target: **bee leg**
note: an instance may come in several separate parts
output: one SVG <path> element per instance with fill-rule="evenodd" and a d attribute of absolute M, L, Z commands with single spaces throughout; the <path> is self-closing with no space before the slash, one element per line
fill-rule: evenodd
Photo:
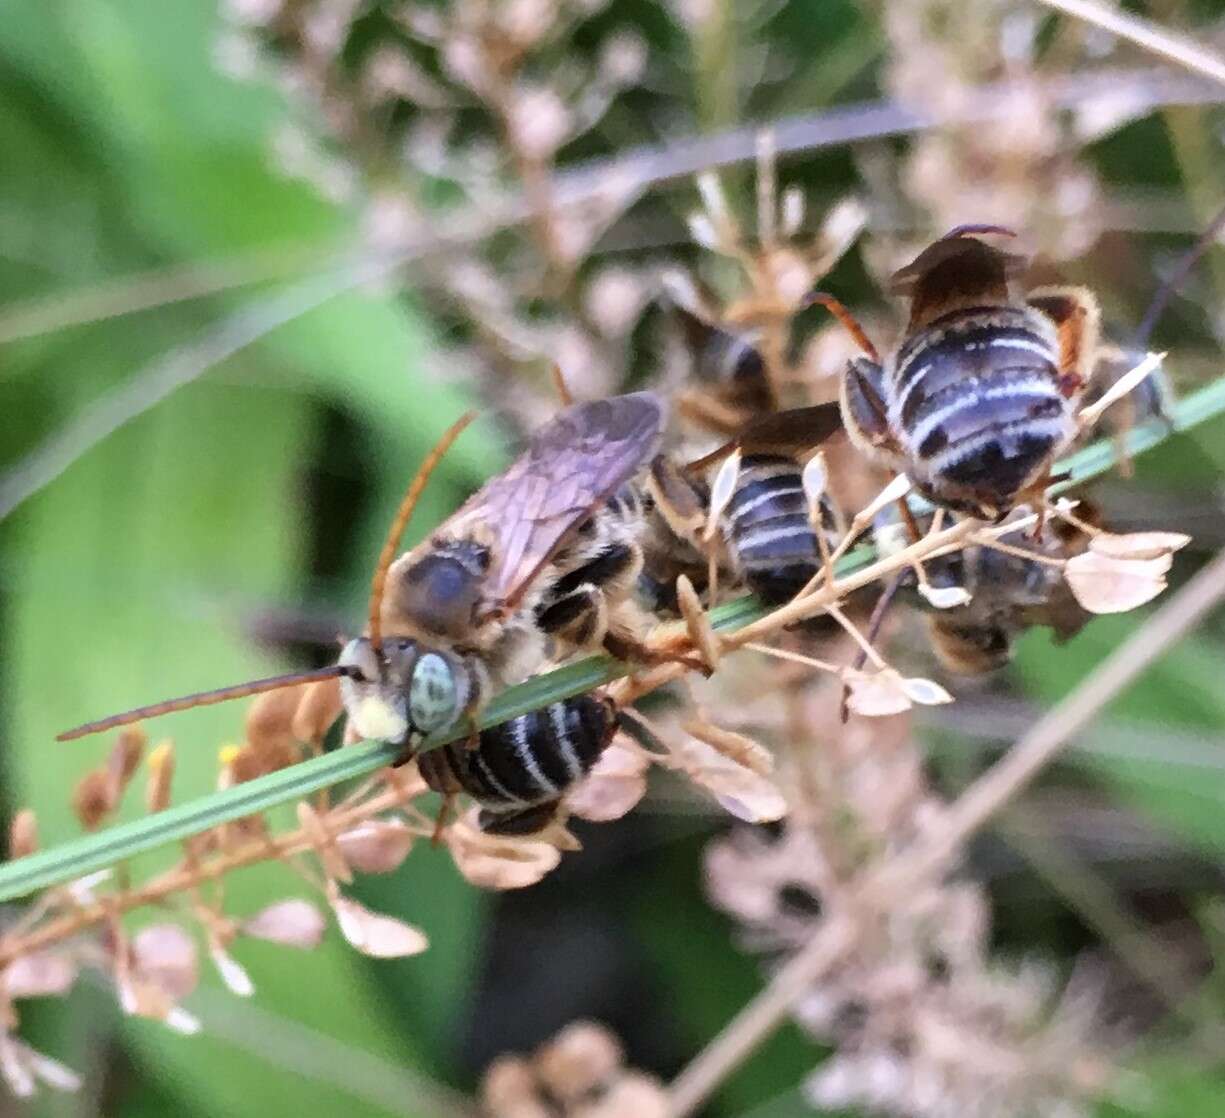
<path fill-rule="evenodd" d="M 484 833 L 511 837 L 532 835 L 544 830 L 555 818 L 559 804 L 559 800 L 551 800 L 516 811 L 492 811 L 485 809 L 481 810 L 478 817 L 478 825 Z"/>
<path fill-rule="evenodd" d="M 837 319 L 872 362 L 879 363 L 880 358 L 877 350 L 858 321 L 844 304 L 832 295 L 818 291 L 813 291 L 806 296 L 805 303 L 810 304 L 821 304 Z"/>
<path fill-rule="evenodd" d="M 706 660 L 688 653 L 675 652 L 653 647 L 631 634 L 609 630 L 605 635 L 602 645 L 610 655 L 623 662 L 654 667 L 666 664 L 680 664 L 690 670 L 698 671 L 709 678 L 713 670 Z"/>
<path fill-rule="evenodd" d="M 887 463 L 900 455 L 900 450 L 889 423 L 885 398 L 885 375 L 883 367 L 877 362 L 862 357 L 849 361 L 841 380 L 840 393 L 840 406 L 844 425 L 853 442 L 869 455 Z"/>
<path fill-rule="evenodd" d="M 543 630 L 566 644 L 579 648 L 591 648 L 601 644 L 608 627 L 607 604 L 605 596 L 599 587 L 587 582 L 548 605 L 538 616 L 538 623 Z"/>
<path fill-rule="evenodd" d="M 456 793 L 448 793 L 444 795 L 435 823 L 435 825 L 431 839 L 431 845 L 437 847 L 441 844 L 445 831 L 451 820 L 456 800 Z"/>
<path fill-rule="evenodd" d="M 1054 322 L 1059 344 L 1059 387 L 1065 398 L 1071 398 L 1084 390 L 1096 361 L 1100 328 L 1100 310 L 1096 299 L 1088 289 L 1077 287 L 1045 287 L 1034 289 L 1027 297 L 1027 304 L 1044 314 Z"/>

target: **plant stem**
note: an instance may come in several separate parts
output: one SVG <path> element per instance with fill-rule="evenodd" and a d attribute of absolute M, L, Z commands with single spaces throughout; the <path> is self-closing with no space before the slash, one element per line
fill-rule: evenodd
<path fill-rule="evenodd" d="M 382 742 L 366 742 L 311 759 L 226 790 L 208 794 L 160 813 L 79 838 L 0 867 L 0 902 L 15 899 L 124 861 L 152 849 L 307 796 L 319 790 L 373 772 L 397 760 L 401 749 Z M 756 640 L 785 624 L 813 616 L 848 592 L 881 577 L 918 556 L 907 551 L 875 564 L 871 547 L 861 547 L 842 558 L 834 585 L 771 612 L 749 597 L 715 608 L 709 616 L 716 631 L 729 634 L 729 647 Z M 607 684 L 628 674 L 629 667 L 607 656 L 596 655 L 532 679 L 495 697 L 481 714 L 478 730 Z M 1069 476 L 1051 489 L 1058 493 L 1106 472 L 1117 460 L 1120 450 L 1115 440 L 1103 440 L 1073 454 L 1056 468 Z M 1182 432 L 1225 412 L 1225 377 L 1181 400 L 1175 409 L 1174 429 Z M 1160 444 L 1172 434 L 1170 427 L 1159 421 L 1133 429 L 1123 441 L 1125 453 L 1133 457 Z M 956 547 L 975 525 L 966 520 L 922 542 L 922 558 Z M 418 751 L 435 748 L 471 732 L 465 725 L 426 740 Z M 655 687 L 682 670 L 651 677 Z M 676 625 L 677 639 L 683 639 L 684 624 Z"/>
<path fill-rule="evenodd" d="M 681 1073 L 670 1088 L 671 1118 L 683 1118 L 693 1112 L 777 1027 L 807 990 L 845 957 L 859 938 L 859 923 L 885 910 L 899 891 L 914 891 L 934 874 L 943 874 L 969 838 L 1017 795 L 1097 714 L 1225 597 L 1225 552 L 1221 552 L 1076 688 L 1016 743 L 1012 750 L 965 791 L 932 829 L 910 848 L 870 870 L 849 887 L 846 911 L 837 912 L 819 926 L 812 939 L 777 972 L 770 982 Z"/>

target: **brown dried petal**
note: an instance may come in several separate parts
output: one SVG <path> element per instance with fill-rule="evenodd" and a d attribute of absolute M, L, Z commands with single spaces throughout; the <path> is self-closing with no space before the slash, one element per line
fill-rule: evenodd
<path fill-rule="evenodd" d="M 77 782 L 73 794 L 73 809 L 83 828 L 89 831 L 95 830 L 105 819 L 112 809 L 112 783 L 106 771 L 98 769 L 89 771 Z"/>
<path fill-rule="evenodd" d="M 354 900 L 344 897 L 333 891 L 331 902 L 341 931 L 345 938 L 355 949 L 371 957 L 386 958 L 411 956 L 426 951 L 429 940 L 420 929 L 394 917 L 374 912 Z"/>
<path fill-rule="evenodd" d="M 17 957 L 5 969 L 0 977 L 0 985 L 9 997 L 15 999 L 45 996 L 56 996 L 66 993 L 74 983 L 79 971 L 77 964 L 66 955 L 47 950 L 35 952 Z"/>
<path fill-rule="evenodd" d="M 617 1079 L 603 1096 L 593 1103 L 572 1110 L 572 1118 L 668 1118 L 673 1113 L 663 1086 L 653 1078 L 637 1071 L 629 1071 Z"/>
<path fill-rule="evenodd" d="M 912 704 L 901 675 L 889 668 L 869 673 L 846 668 L 841 675 L 849 690 L 848 705 L 850 710 L 861 716 L 876 717 L 898 714 L 910 708 Z"/>
<path fill-rule="evenodd" d="M 650 762 L 640 751 L 614 738 L 587 776 L 566 795 L 566 807 L 572 814 L 594 822 L 607 822 L 623 817 L 641 800 L 647 789 L 646 771 Z"/>
<path fill-rule="evenodd" d="M 366 820 L 338 836 L 336 841 L 343 856 L 351 867 L 362 873 L 383 873 L 392 871 L 400 866 L 410 851 L 415 835 L 401 819 Z"/>
<path fill-rule="evenodd" d="M 1165 575 L 1172 562 L 1169 552 L 1152 559 L 1119 559 L 1090 550 L 1069 560 L 1065 566 L 1065 578 L 1077 602 L 1089 612 L 1101 614 L 1125 612 L 1152 600 L 1166 588 Z"/>
<path fill-rule="evenodd" d="M 482 888 L 502 890 L 527 887 L 536 883 L 558 865 L 561 856 L 559 850 L 551 844 L 531 839 L 514 839 L 484 834 L 466 820 L 459 820 L 446 830 L 445 841 L 460 872 L 470 883 Z"/>
<path fill-rule="evenodd" d="M 166 923 L 151 925 L 141 930 L 131 939 L 130 952 L 132 977 L 138 985 L 149 985 L 164 993 L 170 1002 L 176 1002 L 194 990 L 198 981 L 197 948 L 191 936 L 178 924 Z M 162 1017 L 165 1013 L 144 1013 L 141 1015 Z"/>
<path fill-rule="evenodd" d="M 779 790 L 766 778 L 728 759 L 706 743 L 694 739 L 686 744 L 682 754 L 683 769 L 688 776 L 712 795 L 723 808 L 736 817 L 749 822 L 759 823 L 781 819 L 787 812 L 786 802 Z"/>
<path fill-rule="evenodd" d="M 147 735 L 137 726 L 130 726 L 121 730 L 108 758 L 107 769 L 113 788 L 113 802 L 117 803 L 140 764 L 147 741 Z"/>
<path fill-rule="evenodd" d="M 523 1057 L 512 1055 L 503 1055 L 494 1060 L 485 1071 L 480 1086 L 480 1099 L 483 1110 L 499 1117 L 509 1113 L 530 1113 L 529 1108 L 534 1105 L 540 1107 L 541 1113 L 545 1115 L 549 1113 L 538 1097 L 535 1077 L 531 1068 Z"/>
<path fill-rule="evenodd" d="M 579 1021 L 569 1025 L 538 1051 L 534 1063 L 540 1079 L 554 1096 L 564 1102 L 576 1100 L 607 1082 L 623 1063 L 624 1054 L 618 1039 L 604 1026 L 590 1021 Z"/>
<path fill-rule="evenodd" d="M 523 86 L 514 91 L 509 106 L 507 121 L 510 142 L 530 161 L 543 161 L 549 159 L 569 136 L 572 123 L 570 112 L 563 101 L 554 90 L 545 86 Z"/>
<path fill-rule="evenodd" d="M 262 754 L 248 744 L 240 747 L 230 746 L 221 749 L 221 761 L 223 768 L 220 784 L 224 787 L 230 787 L 250 781 L 279 767 L 285 767 L 296 758 L 287 753 L 275 758 L 272 754 Z"/>
<path fill-rule="evenodd" d="M 307 684 L 262 693 L 251 704 L 245 720 L 245 739 L 270 772 L 285 766 L 287 757 L 296 757 L 296 739 L 293 730 L 294 717 L 305 696 Z"/>
<path fill-rule="evenodd" d="M 1133 533 L 1122 535 L 1103 532 L 1093 537 L 1089 543 L 1090 550 L 1117 559 L 1147 560 L 1158 559 L 1181 549 L 1191 542 L 1191 537 L 1182 533 L 1153 531 Z"/>
<path fill-rule="evenodd" d="M 321 942 L 326 926 L 326 919 L 315 905 L 303 899 L 289 899 L 268 905 L 242 924 L 241 929 L 244 934 L 271 942 L 302 949 L 314 949 Z"/>
<path fill-rule="evenodd" d="M 151 814 L 164 810 L 171 803 L 173 778 L 175 769 L 175 758 L 172 741 L 166 740 L 158 744 L 149 755 L 147 763 L 148 773 L 145 795 L 146 810 Z"/>
<path fill-rule="evenodd" d="M 36 852 L 39 847 L 37 817 L 31 808 L 22 808 L 14 816 L 10 825 L 8 851 L 8 858 L 13 859 L 27 856 Z"/>
<path fill-rule="evenodd" d="M 343 710 L 339 679 L 327 679 L 308 685 L 297 706 L 292 720 L 291 731 L 294 738 L 301 742 L 321 742 Z"/>

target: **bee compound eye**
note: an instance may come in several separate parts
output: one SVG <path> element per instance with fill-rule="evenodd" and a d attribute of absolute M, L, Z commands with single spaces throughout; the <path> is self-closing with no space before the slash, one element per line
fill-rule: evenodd
<path fill-rule="evenodd" d="M 450 664 L 441 656 L 435 653 L 427 653 L 418 660 L 413 672 L 409 689 L 409 712 L 412 725 L 422 733 L 430 733 L 444 728 L 452 723 L 458 715 L 458 688 L 455 674 Z"/>

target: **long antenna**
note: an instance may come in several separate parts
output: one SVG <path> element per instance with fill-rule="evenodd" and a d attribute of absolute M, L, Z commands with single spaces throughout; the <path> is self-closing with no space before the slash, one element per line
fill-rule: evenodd
<path fill-rule="evenodd" d="M 1150 336 L 1157 323 L 1170 301 L 1199 259 L 1218 239 L 1219 235 L 1225 227 L 1225 208 L 1224 206 L 1193 245 L 1183 256 L 1174 270 L 1158 290 L 1143 317 L 1132 342 L 1132 348 L 1141 352 L 1147 350 Z"/>
<path fill-rule="evenodd" d="M 470 411 L 462 416 L 446 431 L 423 462 L 405 494 L 394 518 L 379 558 L 372 582 L 369 609 L 369 636 L 377 655 L 381 653 L 381 609 L 388 571 L 408 522 L 430 476 L 442 458 L 465 428 L 476 418 L 476 411 Z"/>
<path fill-rule="evenodd" d="M 251 681 L 214 690 L 197 693 L 141 707 L 81 725 L 57 735 L 56 741 L 65 742 L 133 723 L 144 719 L 193 708 L 220 703 L 261 693 L 350 674 L 352 669 L 344 666 L 335 665 L 321 669 L 292 673 Z"/>

